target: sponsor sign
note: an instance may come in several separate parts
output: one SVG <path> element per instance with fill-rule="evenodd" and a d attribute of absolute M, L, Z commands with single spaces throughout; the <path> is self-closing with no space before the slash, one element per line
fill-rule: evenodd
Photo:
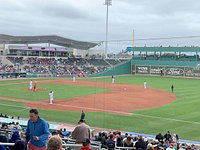
<path fill-rule="evenodd" d="M 188 67 L 186 68 L 185 69 L 185 76 L 190 77 L 200 77 L 200 68 L 194 68 Z"/>
<path fill-rule="evenodd" d="M 184 76 L 184 67 L 165 67 L 165 75 L 174 76 Z"/>
<path fill-rule="evenodd" d="M 163 72 L 164 75 L 164 67 L 162 66 L 151 66 L 150 70 L 150 74 L 162 75 L 161 74 L 161 69 Z"/>
<path fill-rule="evenodd" d="M 150 66 L 136 66 L 136 73 L 139 74 L 149 74 L 150 72 Z"/>

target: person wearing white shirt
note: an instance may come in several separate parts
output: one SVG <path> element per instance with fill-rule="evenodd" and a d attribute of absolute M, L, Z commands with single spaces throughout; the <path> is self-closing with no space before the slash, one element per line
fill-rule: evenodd
<path fill-rule="evenodd" d="M 53 104 L 54 97 L 53 96 L 54 92 L 52 91 L 50 91 L 49 94 L 50 99 L 50 103 L 48 104 Z"/>
<path fill-rule="evenodd" d="M 148 82 L 144 81 L 144 89 L 148 88 L 147 87 L 147 83 Z"/>
<path fill-rule="evenodd" d="M 113 75 L 112 76 L 112 84 L 116 83 L 115 82 L 115 79 Z"/>
<path fill-rule="evenodd" d="M 29 85 L 29 90 L 32 90 L 33 87 L 33 83 L 31 79 Z"/>

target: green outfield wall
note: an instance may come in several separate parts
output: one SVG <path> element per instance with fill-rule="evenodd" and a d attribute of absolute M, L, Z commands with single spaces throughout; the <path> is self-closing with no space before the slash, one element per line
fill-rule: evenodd
<path fill-rule="evenodd" d="M 105 76 L 120 75 L 127 74 L 131 74 L 131 65 L 132 67 L 131 62 L 131 60 L 128 60 L 127 62 L 120 64 L 117 65 L 108 70 L 106 70 L 106 71 L 95 74 L 90 75 L 90 77 L 94 77 Z"/>

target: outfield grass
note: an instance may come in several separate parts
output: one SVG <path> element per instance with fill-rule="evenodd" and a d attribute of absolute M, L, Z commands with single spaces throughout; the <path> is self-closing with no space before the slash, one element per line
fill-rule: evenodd
<path fill-rule="evenodd" d="M 114 114 L 106 113 L 87 112 L 86 117 L 87 123 L 92 126 L 105 128 L 116 129 L 127 131 L 132 131 L 136 132 L 152 134 L 156 134 L 161 131 L 164 134 L 168 129 L 173 133 L 177 133 L 182 139 L 186 139 L 200 141 L 200 132 L 199 128 L 200 124 L 200 95 L 199 91 L 200 87 L 200 80 L 195 79 L 175 78 L 154 77 L 138 76 L 128 76 L 126 77 L 116 77 L 115 81 L 118 83 L 123 83 L 134 84 L 143 86 L 143 82 L 147 80 L 148 87 L 162 89 L 171 92 L 171 85 L 174 84 L 174 94 L 176 94 L 177 99 L 173 103 L 160 107 L 156 108 L 137 111 L 133 111 L 134 114 L 131 116 L 123 116 Z M 50 121 L 64 122 L 76 124 L 80 116 L 80 112 L 72 112 L 54 111 L 40 110 L 41 116 Z M 14 102 L 9 102 L 7 106 L 1 104 L 7 104 L 7 101 L 0 101 L 1 112 L 10 115 L 19 115 L 23 117 L 28 117 L 28 110 L 23 109 L 23 105 L 18 102 L 16 107 Z M 107 82 L 111 82 L 111 78 L 104 78 L 102 79 L 89 79 L 95 82 L 100 81 Z M 0 97 L 2 93 L 0 88 Z M 20 106 L 22 109 L 19 109 Z"/>

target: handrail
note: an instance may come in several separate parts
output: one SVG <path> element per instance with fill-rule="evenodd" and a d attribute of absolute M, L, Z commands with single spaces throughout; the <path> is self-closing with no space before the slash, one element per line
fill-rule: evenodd
<path fill-rule="evenodd" d="M 6 143 L 0 142 L 0 145 L 10 146 L 14 146 L 15 143 Z"/>

